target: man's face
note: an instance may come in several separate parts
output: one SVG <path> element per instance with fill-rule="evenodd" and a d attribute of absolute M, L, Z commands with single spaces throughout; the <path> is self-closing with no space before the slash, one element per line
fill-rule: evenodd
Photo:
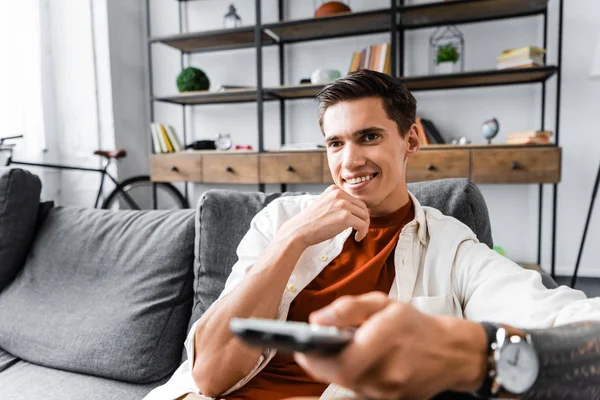
<path fill-rule="evenodd" d="M 388 118 L 380 98 L 368 97 L 360 100 L 344 101 L 327 108 L 323 116 L 323 125 L 329 165 L 335 184 L 354 197 L 365 202 L 371 215 L 383 215 L 393 212 L 405 204 L 408 199 L 405 177 L 407 158 L 419 150 L 420 146 L 417 130 L 414 124 L 403 139 L 395 121 Z"/>

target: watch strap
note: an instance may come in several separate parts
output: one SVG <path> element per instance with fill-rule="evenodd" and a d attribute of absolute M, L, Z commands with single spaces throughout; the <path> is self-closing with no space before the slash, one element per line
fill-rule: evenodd
<path fill-rule="evenodd" d="M 494 352 L 497 346 L 497 333 L 501 326 L 487 322 L 482 322 L 481 324 L 486 334 L 487 340 L 487 346 L 486 355 L 488 363 L 484 379 L 481 385 L 473 394 L 478 397 L 483 398 L 492 398 L 492 387 L 494 386 L 496 371 L 494 358 Z"/>

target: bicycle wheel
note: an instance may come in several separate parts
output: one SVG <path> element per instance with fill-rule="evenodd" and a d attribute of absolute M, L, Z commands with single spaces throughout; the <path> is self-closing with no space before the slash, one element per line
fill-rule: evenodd
<path fill-rule="evenodd" d="M 103 203 L 102 208 L 114 210 L 139 209 L 145 210 L 154 209 L 178 209 L 189 208 L 189 204 L 179 191 L 171 183 L 156 183 L 151 181 L 149 176 L 139 176 L 130 178 L 120 183 L 109 195 Z M 153 191 L 156 186 L 156 206 L 154 208 Z"/>

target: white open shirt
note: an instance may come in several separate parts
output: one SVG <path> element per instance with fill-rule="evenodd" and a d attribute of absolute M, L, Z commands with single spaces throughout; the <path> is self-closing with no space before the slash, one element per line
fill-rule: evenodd
<path fill-rule="evenodd" d="M 389 297 L 402 302 L 408 302 L 427 314 L 453 316 L 470 320 L 502 323 L 521 328 L 544 328 L 586 320 L 600 320 L 600 300 L 587 298 L 582 292 L 564 286 L 550 291 L 542 285 L 540 273 L 523 268 L 479 242 L 470 228 L 454 218 L 446 216 L 436 209 L 421 206 L 415 197 L 409 193 L 414 205 L 415 218 L 404 227 L 399 237 L 394 256 L 396 274 Z M 238 259 L 219 298 L 211 307 L 228 294 L 242 281 L 261 253 L 274 238 L 277 231 L 285 222 L 312 204 L 318 196 L 305 195 L 277 198 L 254 217 L 248 232 L 239 244 L 237 251 Z M 308 248 L 299 259 L 282 296 L 276 319 L 286 320 L 290 304 L 299 293 L 335 258 L 341 253 L 344 243 L 353 231 L 351 227 L 333 238 Z M 194 334 L 197 322 L 192 326 L 185 342 L 187 358 L 167 383 L 155 389 L 146 396 L 144 400 L 174 400 L 187 393 L 199 394 L 202 399 L 210 399 L 201 395 L 192 377 L 192 361 L 194 357 Z M 222 395 L 227 394 L 243 386 L 264 368 L 275 354 L 276 350 L 265 350 L 250 373 Z M 331 384 L 320 398 L 324 399 L 351 396 L 352 392 Z"/>

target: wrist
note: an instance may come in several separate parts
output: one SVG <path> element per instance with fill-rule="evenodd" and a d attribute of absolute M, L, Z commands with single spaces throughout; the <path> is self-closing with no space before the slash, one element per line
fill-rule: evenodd
<path fill-rule="evenodd" d="M 449 341 L 448 345 L 452 350 L 448 358 L 448 371 L 454 371 L 454 373 L 448 375 L 449 381 L 446 389 L 457 391 L 472 392 L 478 389 L 481 385 L 487 372 L 488 365 L 487 348 L 487 337 L 484 328 L 478 323 L 466 320 L 454 318 L 442 318 L 442 323 L 446 332 L 445 336 Z"/>
<path fill-rule="evenodd" d="M 308 247 L 300 235 L 297 231 L 291 232 L 285 232 L 280 230 L 277 234 L 274 240 L 278 247 L 278 248 L 293 251 L 291 252 L 302 254 L 306 249 Z"/>

